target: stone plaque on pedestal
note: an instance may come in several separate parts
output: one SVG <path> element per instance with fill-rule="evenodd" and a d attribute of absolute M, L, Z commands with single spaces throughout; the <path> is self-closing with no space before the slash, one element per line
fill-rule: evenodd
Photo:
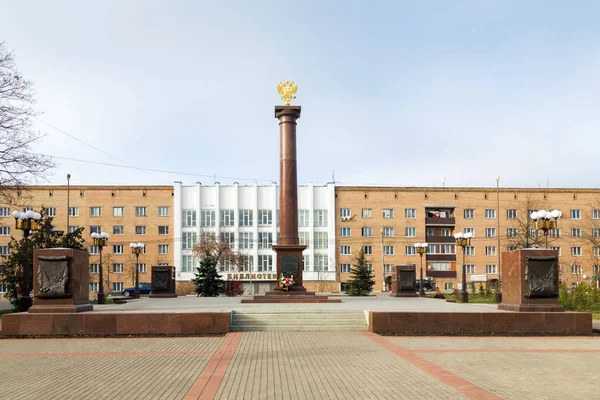
<path fill-rule="evenodd" d="M 504 251 L 501 256 L 502 288 L 502 303 L 498 305 L 498 309 L 513 311 L 526 311 L 561 312 L 565 310 L 559 303 L 559 274 L 558 251 L 547 249 L 520 249 L 511 251 Z"/>
<path fill-rule="evenodd" d="M 396 265 L 392 267 L 392 281 L 390 297 L 418 297 L 416 283 L 416 264 L 404 264 L 402 265 Z"/>
<path fill-rule="evenodd" d="M 80 250 L 64 248 L 57 248 L 53 249 L 35 249 L 34 254 L 33 286 L 34 294 L 33 304 L 28 313 L 75 313 L 85 311 L 90 311 L 94 308 L 89 302 L 89 253 L 85 250 Z"/>
<path fill-rule="evenodd" d="M 175 272 L 175 268 L 172 266 L 151 266 L 151 292 L 149 297 L 177 297 L 175 290 L 176 289 Z"/>

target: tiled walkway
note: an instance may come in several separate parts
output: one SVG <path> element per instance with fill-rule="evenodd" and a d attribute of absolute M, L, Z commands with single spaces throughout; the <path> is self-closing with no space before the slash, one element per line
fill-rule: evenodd
<path fill-rule="evenodd" d="M 0 339 L 0 399 L 96 399 L 100 398 L 189 399 L 450 399 L 596 398 L 595 371 L 600 370 L 600 337 L 527 338 L 481 337 L 383 337 L 366 332 L 250 332 L 229 334 L 221 337 L 90 339 Z"/>

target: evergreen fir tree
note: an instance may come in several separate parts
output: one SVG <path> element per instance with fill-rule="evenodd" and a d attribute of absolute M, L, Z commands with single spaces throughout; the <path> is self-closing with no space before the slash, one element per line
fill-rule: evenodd
<path fill-rule="evenodd" d="M 362 249 L 356 258 L 351 271 L 352 275 L 348 282 L 349 284 L 348 294 L 351 296 L 368 296 L 372 290 L 375 283 L 373 273 L 367 268 L 364 253 Z"/>
<path fill-rule="evenodd" d="M 33 255 L 34 249 L 57 248 L 70 248 L 84 250 L 85 241 L 82 236 L 83 228 L 79 228 L 73 232 L 55 231 L 52 224 L 53 218 L 47 216 L 47 212 L 45 208 L 40 209 L 41 218 L 38 222 L 36 230 L 32 230 L 28 239 L 27 250 L 28 266 L 30 273 L 30 277 L 29 288 L 33 289 Z M 15 310 L 19 310 L 20 292 L 20 288 L 22 281 L 22 274 L 23 262 L 25 255 L 25 238 L 16 239 L 12 236 L 9 244 L 10 254 L 3 257 L 4 271 L 3 282 L 7 284 L 8 294 L 9 299 Z M 15 229 L 15 232 L 22 233 Z"/>
<path fill-rule="evenodd" d="M 208 251 L 205 251 L 204 256 L 200 261 L 199 266 L 195 275 L 196 276 L 192 281 L 195 287 L 195 290 L 199 296 L 208 297 L 215 297 L 220 295 L 224 289 L 224 284 L 217 270 L 217 263 Z"/>

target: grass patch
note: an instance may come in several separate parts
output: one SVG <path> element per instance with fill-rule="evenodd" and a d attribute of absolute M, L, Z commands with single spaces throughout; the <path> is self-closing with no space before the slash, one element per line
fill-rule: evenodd
<path fill-rule="evenodd" d="M 600 313 L 593 313 L 592 315 L 592 319 L 595 320 L 600 320 Z"/>
<path fill-rule="evenodd" d="M 103 304 L 114 304 L 114 301 L 112 297 L 108 297 L 110 298 L 105 298 L 105 303 Z M 98 304 L 97 301 L 98 300 L 92 300 L 91 299 L 90 304 Z"/>
<path fill-rule="evenodd" d="M 469 303 L 480 304 L 497 304 L 496 302 L 495 295 L 493 296 L 483 296 L 476 294 L 469 293 L 468 300 Z M 458 298 L 452 295 L 445 295 L 445 299 L 449 300 L 453 300 L 457 302 L 457 303 L 461 303 L 460 298 Z"/>
<path fill-rule="evenodd" d="M 0 320 L 2 317 L 2 315 L 6 314 L 13 313 L 13 310 L 0 310 Z"/>

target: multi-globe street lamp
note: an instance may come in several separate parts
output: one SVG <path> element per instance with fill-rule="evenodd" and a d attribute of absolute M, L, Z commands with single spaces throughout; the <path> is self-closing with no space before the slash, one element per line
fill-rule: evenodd
<path fill-rule="evenodd" d="M 99 266 L 99 287 L 98 291 L 97 300 L 98 304 L 105 304 L 105 295 L 103 285 L 103 278 L 102 255 L 102 248 L 107 245 L 107 241 L 110 235 L 105 232 L 99 233 L 95 232 L 91 234 L 93 241 L 93 245 L 99 247 L 99 259 L 100 257 Z"/>
<path fill-rule="evenodd" d="M 419 296 L 421 297 L 425 297 L 425 293 L 423 279 L 423 255 L 427 253 L 428 244 L 426 243 L 416 243 L 415 242 L 414 247 L 419 255 L 420 255 L 420 275 Z"/>
<path fill-rule="evenodd" d="M 549 211 L 543 210 L 535 211 L 530 214 L 530 218 L 535 222 L 535 226 L 537 230 L 541 230 L 544 232 L 545 240 L 545 245 L 548 249 L 548 240 L 549 230 L 557 228 L 557 223 L 558 219 L 562 216 L 562 211 L 554 209 L 556 210 Z"/>
<path fill-rule="evenodd" d="M 37 223 L 41 218 L 41 214 L 30 210 L 26 212 L 14 211 L 12 214 L 15 219 L 15 225 L 16 229 L 23 230 L 24 244 L 24 252 L 21 291 L 21 298 L 19 304 L 19 311 L 24 312 L 28 311 L 32 304 L 32 300 L 30 296 L 30 289 L 29 285 L 30 277 L 30 272 L 28 252 L 28 238 L 31 231 L 37 229 Z"/>
<path fill-rule="evenodd" d="M 139 254 L 142 253 L 145 246 L 145 244 L 141 243 L 130 243 L 130 246 L 132 250 L 132 253 L 135 254 L 136 258 L 135 282 L 135 288 L 134 297 L 136 298 L 140 298 L 139 283 Z"/>
<path fill-rule="evenodd" d="M 468 302 L 468 296 L 466 280 L 465 250 L 465 247 L 470 246 L 470 242 L 473 235 L 469 232 L 465 233 L 459 232 L 454 235 L 456 241 L 456 245 L 462 247 L 463 258 L 462 269 L 462 285 L 460 293 L 460 301 L 464 303 Z"/>

